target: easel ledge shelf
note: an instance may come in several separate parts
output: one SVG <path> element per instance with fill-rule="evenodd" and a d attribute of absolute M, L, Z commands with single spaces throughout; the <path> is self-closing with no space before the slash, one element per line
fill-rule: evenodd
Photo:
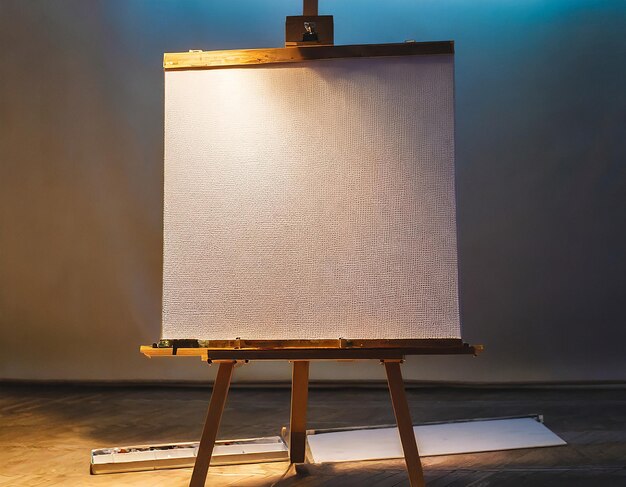
<path fill-rule="evenodd" d="M 241 339 L 208 341 L 191 339 L 163 340 L 150 346 L 140 346 L 140 352 L 148 357 L 177 356 L 198 356 L 202 361 L 225 360 L 365 360 L 402 359 L 407 355 L 453 355 L 458 354 L 477 355 L 485 349 L 482 345 L 471 345 L 458 339 L 373 340 L 363 339 L 345 339 L 314 340 L 245 340 Z"/>

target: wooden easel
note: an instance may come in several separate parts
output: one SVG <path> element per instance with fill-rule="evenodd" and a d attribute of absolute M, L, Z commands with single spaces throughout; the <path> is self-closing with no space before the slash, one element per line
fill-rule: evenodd
<path fill-rule="evenodd" d="M 481 345 L 471 346 L 458 340 L 398 340 L 380 341 L 364 340 L 359 342 L 340 340 L 333 347 L 331 343 L 313 343 L 318 348 L 299 348 L 300 343 L 275 342 L 275 348 L 268 349 L 269 342 L 247 342 L 239 340 L 235 342 L 218 343 L 219 348 L 212 348 L 211 343 L 206 347 L 187 343 L 177 344 L 166 341 L 162 346 L 141 347 L 141 352 L 149 357 L 173 355 L 186 356 L 196 355 L 211 363 L 220 364 L 217 373 L 189 487 L 204 487 L 234 368 L 237 363 L 253 360 L 287 360 L 292 362 L 292 382 L 289 439 L 289 455 L 291 463 L 304 463 L 306 454 L 306 420 L 308 395 L 309 365 L 312 360 L 380 360 L 384 365 L 393 408 L 400 437 L 411 487 L 421 487 L 425 485 L 422 467 L 415 437 L 400 366 L 406 354 L 476 354 L 483 350 Z M 374 345 L 384 345 L 380 348 L 366 348 Z"/>
<path fill-rule="evenodd" d="M 383 360 L 386 372 L 394 411 L 400 435 L 411 487 L 424 487 L 424 478 L 404 387 L 399 360 Z M 230 385 L 232 374 L 236 361 L 221 361 L 215 382 L 191 480 L 190 487 L 204 487 L 215 442 Z M 304 463 L 306 448 L 306 422 L 308 391 L 309 360 L 293 361 L 289 445 L 289 455 L 291 463 Z"/>
<path fill-rule="evenodd" d="M 305 462 L 306 438 L 306 420 L 309 366 L 311 360 L 380 360 L 385 367 L 393 407 L 399 431 L 411 487 L 424 486 L 422 468 L 411 421 L 400 365 L 406 355 L 423 354 L 477 354 L 482 348 L 465 344 L 459 339 L 434 339 L 352 340 L 340 338 L 325 340 L 163 340 L 151 347 L 140 347 L 146 356 L 196 355 L 209 362 L 220 363 L 195 464 L 190 487 L 202 487 L 205 482 L 234 367 L 237 362 L 255 360 L 287 360 L 293 363 L 289 449 L 291 463 Z M 454 54 L 453 41 L 367 45 L 333 46 L 334 32 L 332 15 L 318 15 L 318 0 L 303 0 L 303 15 L 287 17 L 285 25 L 286 48 L 225 51 L 193 51 L 181 53 L 166 53 L 164 57 L 164 70 L 169 71 L 196 69 L 220 69 L 248 66 L 275 65 L 308 61 L 349 58 Z"/>

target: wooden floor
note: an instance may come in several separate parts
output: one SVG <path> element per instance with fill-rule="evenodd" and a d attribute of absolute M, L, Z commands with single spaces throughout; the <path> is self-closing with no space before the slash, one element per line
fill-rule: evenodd
<path fill-rule="evenodd" d="M 191 469 L 89 476 L 89 453 L 92 448 L 198 439 L 211 390 L 198 388 L 115 388 L 1 385 L 0 390 L 0 486 L 187 486 Z M 414 422 L 543 413 L 548 426 L 570 444 L 564 447 L 426 458 L 423 463 L 428 486 L 534 486 L 586 486 L 603 487 L 626 486 L 626 389 L 522 390 L 443 389 L 409 389 L 409 399 Z M 277 487 L 300 486 L 371 486 L 388 487 L 409 485 L 402 460 L 304 466 L 280 479 L 289 464 L 280 463 L 210 468 L 207 486 L 268 486 L 275 482 Z M 311 429 L 394 422 L 388 392 L 384 389 L 339 389 L 313 389 L 310 394 L 309 424 Z M 232 438 L 276 435 L 289 418 L 289 389 L 235 389 L 230 392 L 219 438 Z"/>

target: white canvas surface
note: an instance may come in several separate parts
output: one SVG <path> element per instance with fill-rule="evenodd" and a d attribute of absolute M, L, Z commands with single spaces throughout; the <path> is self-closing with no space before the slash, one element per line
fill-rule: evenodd
<path fill-rule="evenodd" d="M 431 456 L 504 450 L 565 445 L 566 443 L 543 424 L 532 418 L 509 419 L 476 421 L 416 426 L 414 430 L 420 456 Z M 404 457 L 397 428 L 382 428 L 377 429 L 334 432 L 310 435 L 307 438 L 310 453 L 314 463 L 386 459 Z"/>
<path fill-rule="evenodd" d="M 352 338 L 386 339 L 460 338 L 454 185 L 453 55 L 417 56 L 321 60 L 281 65 L 206 70 L 168 71 L 165 75 L 165 188 L 164 205 L 163 338 L 228 339 L 307 339 Z"/>

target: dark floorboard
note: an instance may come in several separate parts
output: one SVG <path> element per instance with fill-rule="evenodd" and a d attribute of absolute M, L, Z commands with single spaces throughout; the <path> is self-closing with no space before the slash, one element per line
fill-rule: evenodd
<path fill-rule="evenodd" d="M 89 476 L 89 450 L 98 447 L 195 440 L 200 433 L 211 390 L 199 388 L 26 386 L 5 384 L 0 387 L 0 486 L 93 486 L 187 485 L 191 469 Z M 548 427 L 569 443 L 560 447 L 425 458 L 423 462 L 428 487 L 487 486 L 588 486 L 599 487 L 626 486 L 626 389 L 484 389 L 424 388 L 408 390 L 408 396 L 414 422 L 520 415 L 542 413 Z M 309 428 L 319 428 L 394 423 L 388 392 L 384 389 L 333 388 L 311 390 L 309 401 Z M 289 419 L 289 389 L 233 389 L 229 396 L 219 435 L 222 439 L 276 435 Z M 392 487 L 409 485 L 402 460 L 298 466 L 298 473 L 293 470 L 276 486 L 365 486 Z M 285 463 L 211 468 L 207 486 L 263 486 L 276 482 L 289 465 Z"/>

